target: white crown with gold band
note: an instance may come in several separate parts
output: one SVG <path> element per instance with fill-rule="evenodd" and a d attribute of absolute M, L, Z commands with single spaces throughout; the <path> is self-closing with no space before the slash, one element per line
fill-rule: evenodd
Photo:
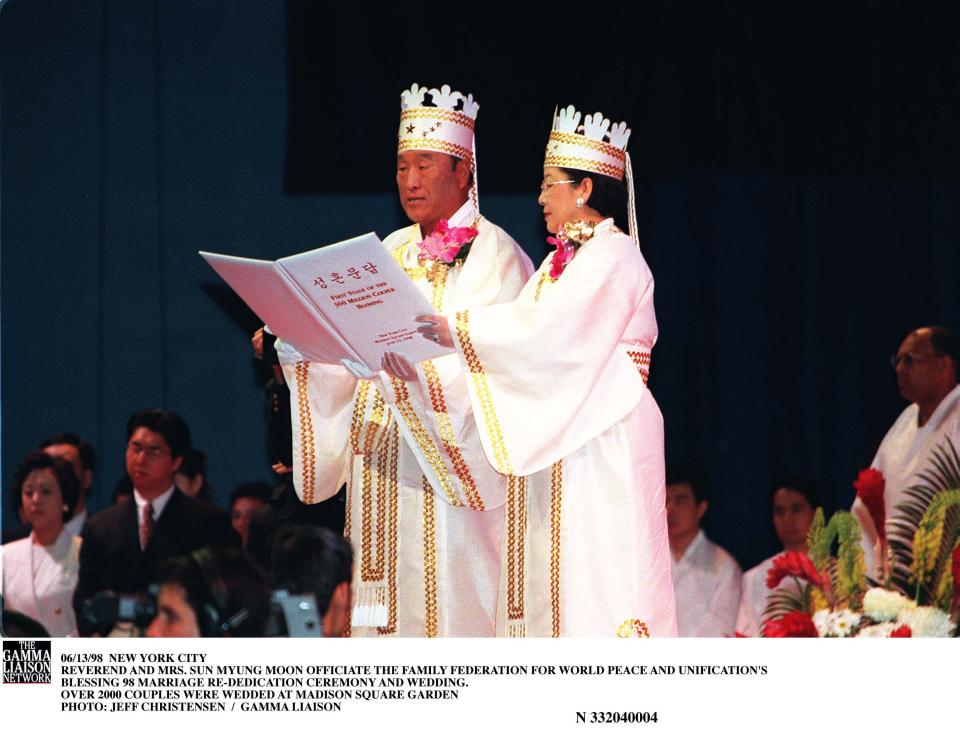
<path fill-rule="evenodd" d="M 553 126 L 547 145 L 544 165 L 562 168 L 569 168 L 607 175 L 617 179 L 623 179 L 626 159 L 626 144 L 631 132 L 624 123 L 613 124 L 599 112 L 585 117 L 581 126 L 581 113 L 572 105 L 555 112 Z"/>
<path fill-rule="evenodd" d="M 579 170 L 608 176 L 620 180 L 626 179 L 628 190 L 628 218 L 630 235 L 636 239 L 636 221 L 634 192 L 631 161 L 626 149 L 631 132 L 625 122 L 612 123 L 599 112 L 583 117 L 572 104 L 563 109 L 556 110 L 545 153 L 544 166 Z"/>
<path fill-rule="evenodd" d="M 473 176 L 470 194 L 475 210 L 479 211 L 476 147 L 474 133 L 475 120 L 480 107 L 471 94 L 465 95 L 458 91 L 452 91 L 450 85 L 444 85 L 440 88 L 427 89 L 414 84 L 401 94 L 401 110 L 398 143 L 398 153 L 411 150 L 422 150 L 443 153 L 465 160 L 469 163 Z M 434 106 L 424 106 L 424 98 L 429 92 Z"/>

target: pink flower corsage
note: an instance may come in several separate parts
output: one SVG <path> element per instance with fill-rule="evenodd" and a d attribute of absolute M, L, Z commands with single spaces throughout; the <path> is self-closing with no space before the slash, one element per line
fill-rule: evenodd
<path fill-rule="evenodd" d="M 437 223 L 435 230 L 417 244 L 420 251 L 419 256 L 420 260 L 439 262 L 451 267 L 459 260 L 465 259 L 473 242 L 478 235 L 478 230 L 474 227 L 457 227 L 451 228 L 446 220 L 442 220 Z"/>
<path fill-rule="evenodd" d="M 557 280 L 574 256 L 576 251 L 587 241 L 593 237 L 596 224 L 592 222 L 581 222 L 566 222 L 558 231 L 555 237 L 548 237 L 547 242 L 555 247 L 555 251 L 551 259 L 549 277 L 553 280 Z"/>

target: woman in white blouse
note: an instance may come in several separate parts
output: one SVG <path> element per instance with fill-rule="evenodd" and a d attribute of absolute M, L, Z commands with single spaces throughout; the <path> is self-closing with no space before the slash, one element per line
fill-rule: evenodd
<path fill-rule="evenodd" d="M 80 538 L 72 536 L 63 529 L 66 521 L 70 519 L 77 504 L 79 485 L 70 463 L 62 459 L 52 457 L 41 451 L 31 452 L 15 472 L 13 492 L 19 496 L 24 517 L 33 527 L 29 537 L 3 545 L 2 589 L 5 609 L 21 613 L 41 623 L 52 637 L 77 635 L 76 622 L 71 602 L 78 578 Z"/>

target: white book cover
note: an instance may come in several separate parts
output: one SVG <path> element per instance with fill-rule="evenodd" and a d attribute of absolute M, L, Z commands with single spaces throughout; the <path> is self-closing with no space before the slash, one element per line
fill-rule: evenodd
<path fill-rule="evenodd" d="M 271 332 L 296 348 L 307 360 L 343 364 L 359 377 L 371 377 L 382 368 L 381 359 L 386 351 L 398 352 L 414 362 L 441 356 L 449 351 L 423 338 L 416 330 L 421 324 L 414 320 L 417 315 L 436 313 L 428 300 L 392 257 L 373 232 L 361 236 L 274 261 L 245 258 L 201 251 L 201 255 L 221 277 L 267 325 Z"/>

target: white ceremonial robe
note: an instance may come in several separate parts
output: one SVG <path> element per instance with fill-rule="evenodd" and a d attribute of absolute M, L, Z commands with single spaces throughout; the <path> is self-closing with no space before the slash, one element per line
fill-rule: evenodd
<path fill-rule="evenodd" d="M 449 354 L 418 366 L 429 374 L 430 394 L 437 403 L 446 439 L 439 444 L 429 439 L 411 399 L 416 388 L 382 373 L 376 381 L 357 381 L 344 367 L 301 361 L 288 345 L 277 344 L 291 396 L 294 484 L 301 501 L 310 503 L 332 497 L 346 480 L 349 489 L 345 530 L 355 549 L 353 635 L 448 636 L 492 636 L 494 632 L 503 513 L 508 480 L 485 464 L 466 467 L 459 450 L 476 437 L 470 407 L 456 356 Z M 383 242 L 439 312 L 513 300 L 533 270 L 528 257 L 503 230 L 481 217 L 476 225 L 479 232 L 463 265 L 449 269 L 431 280 L 418 262 L 420 231 L 416 225 L 391 233 Z M 469 201 L 448 221 L 451 226 L 471 226 L 477 217 Z"/>
<path fill-rule="evenodd" d="M 675 607 L 666 523 L 662 415 L 645 383 L 657 328 L 653 304 L 653 278 L 636 244 L 607 221 L 597 226 L 595 237 L 583 245 L 555 283 L 548 278 L 550 255 L 514 302 L 456 313 L 451 325 L 486 458 L 503 474 L 528 478 L 511 480 L 498 611 L 498 635 L 557 636 L 676 635 Z"/>
<path fill-rule="evenodd" d="M 946 438 L 950 438 L 955 448 L 960 452 L 960 384 L 946 396 L 923 426 L 918 426 L 919 407 L 915 404 L 906 407 L 885 436 L 870 466 L 881 471 L 885 480 L 884 498 L 886 519 L 888 524 L 897 507 L 905 498 L 905 490 L 918 483 L 918 475 L 929 468 L 931 455 L 937 445 L 944 444 Z M 865 556 L 870 574 L 874 574 L 882 559 L 878 534 L 868 511 L 860 498 L 856 496 L 851 511 L 859 520 L 863 531 Z"/>
<path fill-rule="evenodd" d="M 677 611 L 677 621 L 679 637 L 724 637 L 734 635 L 740 599 L 742 572 L 736 560 L 725 550 L 708 539 L 701 529 L 687 548 L 679 561 L 674 560 L 672 565 Z"/>
<path fill-rule="evenodd" d="M 33 535 L 2 546 L 2 591 L 6 610 L 19 612 L 41 623 L 52 637 L 77 636 L 76 621 L 72 605 L 72 598 L 78 579 L 81 539 L 62 529 L 56 540 L 49 547 L 33 543 Z"/>

